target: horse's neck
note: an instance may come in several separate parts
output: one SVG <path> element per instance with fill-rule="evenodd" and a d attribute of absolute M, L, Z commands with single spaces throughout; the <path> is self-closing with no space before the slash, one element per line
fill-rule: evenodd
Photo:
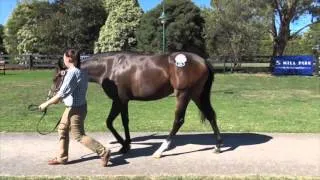
<path fill-rule="evenodd" d="M 85 62 L 81 64 L 81 69 L 86 70 L 88 74 L 88 78 L 89 82 L 94 82 L 100 84 L 101 84 L 101 81 L 105 72 L 105 67 L 103 65 L 99 64 L 89 61 L 85 61 Z"/>

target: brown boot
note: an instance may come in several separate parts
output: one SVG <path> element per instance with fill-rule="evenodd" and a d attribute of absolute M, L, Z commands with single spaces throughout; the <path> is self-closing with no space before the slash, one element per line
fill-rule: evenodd
<path fill-rule="evenodd" d="M 109 149 L 101 158 L 102 162 L 102 166 L 105 167 L 107 166 L 109 160 L 111 155 L 111 151 Z"/>

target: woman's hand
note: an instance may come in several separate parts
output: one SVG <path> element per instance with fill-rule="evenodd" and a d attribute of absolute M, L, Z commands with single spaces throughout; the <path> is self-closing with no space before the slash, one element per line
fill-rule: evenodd
<path fill-rule="evenodd" d="M 58 94 L 56 95 L 47 101 L 38 106 L 39 110 L 44 111 L 49 105 L 53 104 L 57 104 L 61 99 L 59 95 Z"/>
<path fill-rule="evenodd" d="M 44 104 L 43 102 L 40 106 L 39 104 L 39 107 L 38 107 L 40 111 L 44 111 L 48 106 L 49 105 L 46 101 Z"/>

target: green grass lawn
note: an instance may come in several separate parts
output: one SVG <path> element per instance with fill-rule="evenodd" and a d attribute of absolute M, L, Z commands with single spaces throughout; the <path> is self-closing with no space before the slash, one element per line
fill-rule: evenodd
<path fill-rule="evenodd" d="M 218 120 L 218 124 L 222 132 L 301 132 L 320 133 L 320 81 L 319 77 L 306 77 L 290 76 L 276 77 L 268 75 L 242 74 L 216 74 L 211 96 L 212 102 L 217 114 Z M 31 112 L 26 109 L 29 104 L 38 104 L 44 101 L 53 76 L 53 70 L 42 70 L 40 71 L 7 71 L 6 76 L 0 75 L 0 131 L 19 132 L 35 132 L 35 125 L 42 114 L 38 112 Z M 175 97 L 168 97 L 161 100 L 144 102 L 140 101 L 130 101 L 129 106 L 130 130 L 135 131 L 158 132 L 167 132 L 171 130 L 174 116 L 175 104 Z M 85 125 L 87 131 L 107 131 L 105 124 L 105 120 L 109 112 L 111 105 L 110 99 L 106 96 L 98 85 L 90 83 L 87 97 L 88 101 L 88 114 Z M 198 110 L 194 104 L 190 103 L 187 110 L 185 123 L 181 130 L 186 132 L 191 131 L 212 131 L 209 123 L 201 124 Z M 41 128 L 46 131 L 52 128 L 60 117 L 64 108 L 63 104 L 51 106 L 43 124 Z M 115 121 L 115 126 L 119 131 L 123 131 L 120 118 Z"/>

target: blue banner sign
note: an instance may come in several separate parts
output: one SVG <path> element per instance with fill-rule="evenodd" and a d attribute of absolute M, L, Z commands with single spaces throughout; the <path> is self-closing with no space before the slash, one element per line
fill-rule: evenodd
<path fill-rule="evenodd" d="M 275 64 L 274 70 L 273 73 L 275 75 L 307 75 L 312 76 L 313 74 L 313 56 L 303 55 L 305 56 L 278 56 L 274 58 Z"/>

